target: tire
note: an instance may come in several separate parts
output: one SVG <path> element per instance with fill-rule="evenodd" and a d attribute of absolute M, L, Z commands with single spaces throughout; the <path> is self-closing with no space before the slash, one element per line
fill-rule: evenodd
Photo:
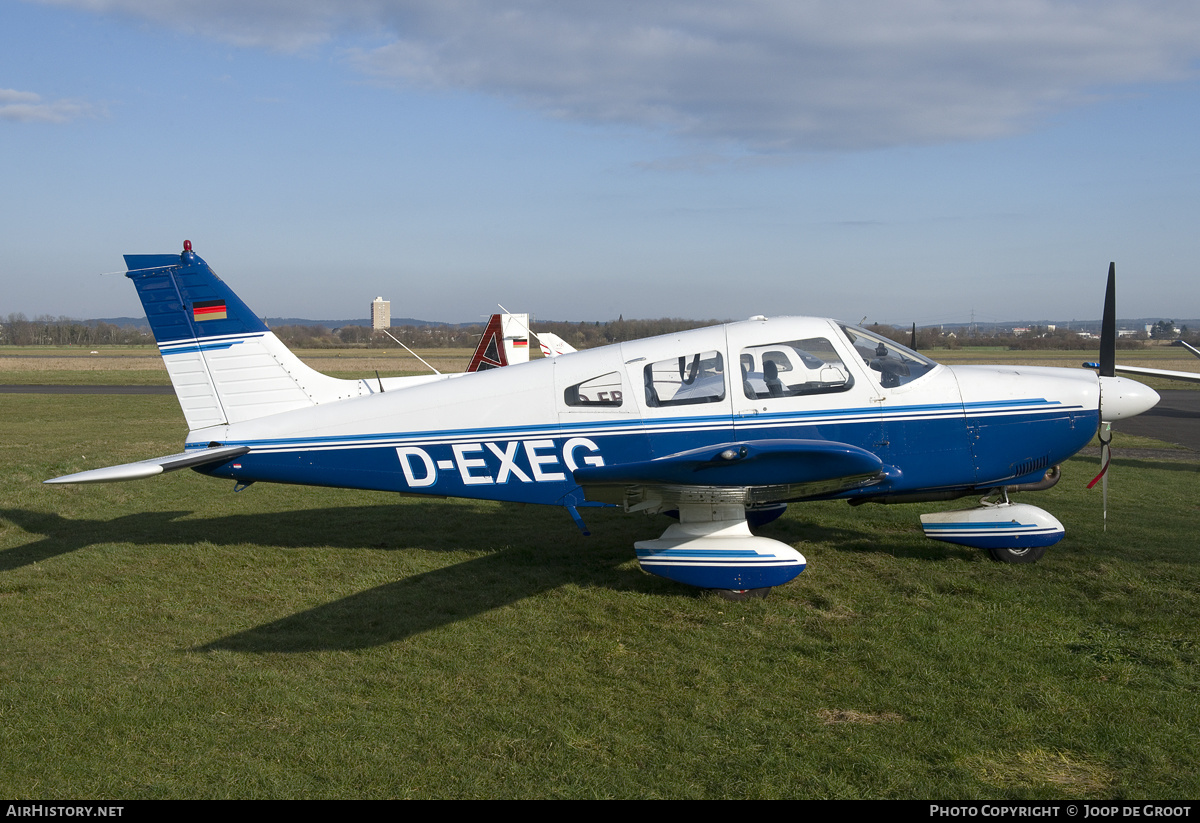
<path fill-rule="evenodd" d="M 757 529 L 778 519 L 786 512 L 787 507 L 787 503 L 777 503 L 775 504 L 769 504 L 757 507 L 751 507 L 746 509 L 746 516 L 748 525 L 752 529 Z"/>
<path fill-rule="evenodd" d="M 1011 548 L 995 548 L 987 550 L 994 561 L 1015 564 L 1030 564 L 1035 563 L 1043 557 L 1047 547 L 1041 546 L 1015 549 Z"/>

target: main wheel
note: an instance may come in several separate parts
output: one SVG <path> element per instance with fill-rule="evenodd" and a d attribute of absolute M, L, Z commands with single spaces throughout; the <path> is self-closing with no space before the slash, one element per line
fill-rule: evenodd
<path fill-rule="evenodd" d="M 1018 564 L 1031 564 L 1036 562 L 1044 556 L 1047 547 L 1042 546 L 1038 547 L 1014 548 L 996 548 L 988 549 L 989 553 L 993 560 L 1000 562 Z"/>
<path fill-rule="evenodd" d="M 740 590 L 733 590 L 713 589 L 709 590 L 725 600 L 736 602 L 742 602 L 754 599 L 765 598 L 772 587 L 763 587 L 763 588 Z"/>
<path fill-rule="evenodd" d="M 753 507 L 747 507 L 746 512 L 746 520 L 751 529 L 755 529 L 770 523 L 781 517 L 786 511 L 787 503 L 774 503 Z"/>

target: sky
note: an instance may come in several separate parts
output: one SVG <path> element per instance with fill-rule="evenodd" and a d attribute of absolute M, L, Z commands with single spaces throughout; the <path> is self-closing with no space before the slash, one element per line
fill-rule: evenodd
<path fill-rule="evenodd" d="M 1193 2 L 992 0 L 661 0 L 651 3 L 574 0 L 0 0 L 0 312 L 88 318 L 143 315 L 120 255 L 177 252 L 185 239 L 260 316 L 362 319 L 377 294 L 392 302 L 392 315 L 450 322 L 477 321 L 503 306 L 548 320 L 639 318 L 741 319 L 752 315 L 807 314 L 894 324 L 1099 318 L 1108 261 L 1116 261 L 1120 317 L 1200 318 L 1200 5 Z"/>

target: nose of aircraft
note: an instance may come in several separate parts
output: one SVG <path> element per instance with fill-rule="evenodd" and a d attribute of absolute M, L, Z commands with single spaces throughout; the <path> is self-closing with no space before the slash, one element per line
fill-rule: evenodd
<path fill-rule="evenodd" d="M 1138 415 L 1150 409 L 1159 402 L 1160 396 L 1152 389 L 1136 381 L 1124 377 L 1100 376 L 1100 419 L 1105 422 L 1112 422 Z"/>

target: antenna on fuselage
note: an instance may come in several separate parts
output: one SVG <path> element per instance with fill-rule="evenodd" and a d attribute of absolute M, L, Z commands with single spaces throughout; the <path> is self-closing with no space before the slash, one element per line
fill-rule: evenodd
<path fill-rule="evenodd" d="M 418 355 L 389 332 L 385 329 L 381 328 L 377 331 L 381 331 L 430 369 L 436 374 L 440 375 L 442 373 Z"/>

